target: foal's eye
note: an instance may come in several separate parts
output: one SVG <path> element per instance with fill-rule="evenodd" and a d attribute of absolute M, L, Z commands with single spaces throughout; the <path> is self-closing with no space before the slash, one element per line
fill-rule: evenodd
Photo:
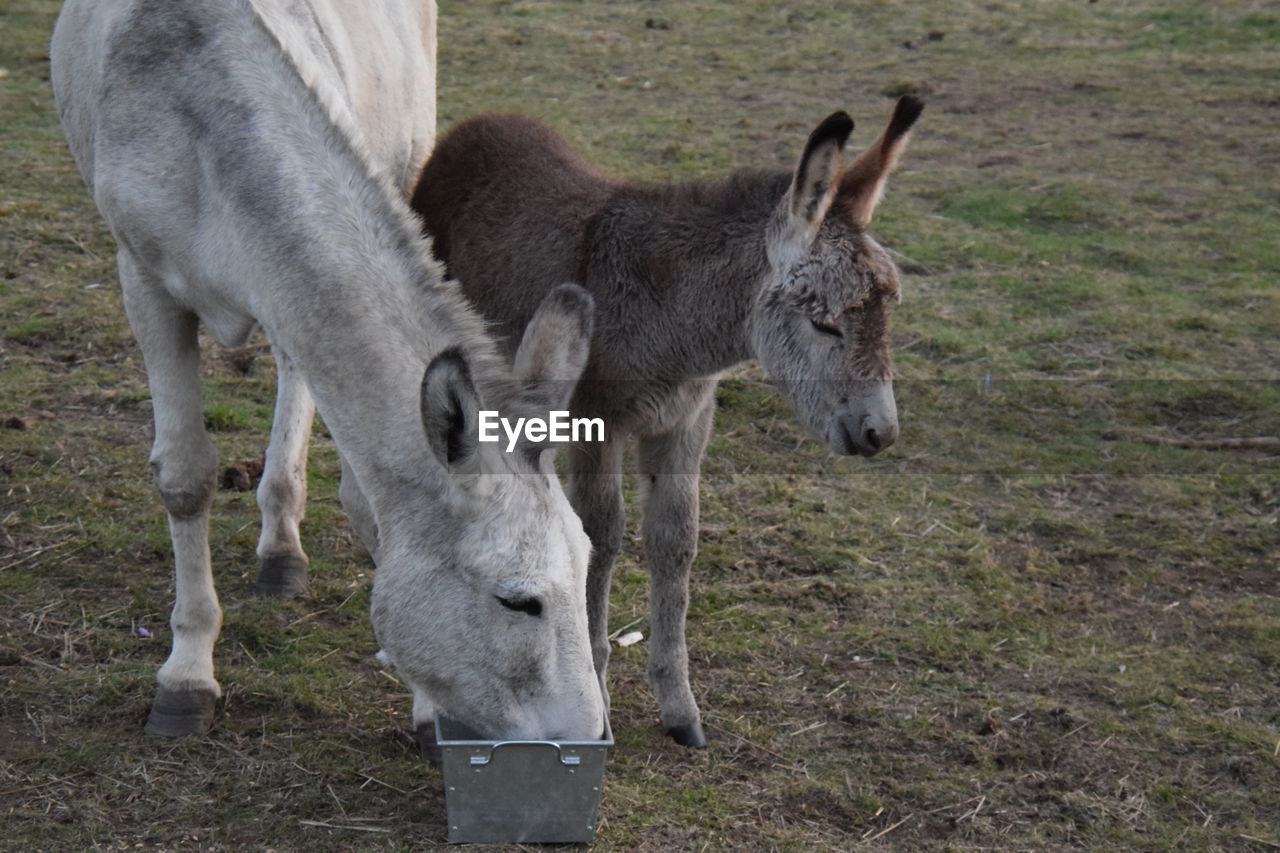
<path fill-rule="evenodd" d="M 542 604 L 537 598 L 531 597 L 518 597 L 508 598 L 500 596 L 495 596 L 500 604 L 504 607 L 510 610 L 525 613 L 531 616 L 537 617 L 541 615 L 542 611 Z"/>
<path fill-rule="evenodd" d="M 833 325 L 815 320 L 810 319 L 810 322 L 814 329 L 820 333 L 839 338 L 843 337 L 841 330 Z"/>

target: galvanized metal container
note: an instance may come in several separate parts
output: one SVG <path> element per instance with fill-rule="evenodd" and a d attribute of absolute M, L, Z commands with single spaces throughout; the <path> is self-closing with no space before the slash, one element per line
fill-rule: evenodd
<path fill-rule="evenodd" d="M 445 787 L 450 843 L 522 842 L 541 843 L 591 842 L 594 836 L 608 750 L 614 743 L 606 723 L 605 739 L 597 741 L 495 741 L 482 739 L 462 724 L 438 717 L 436 724 L 436 737 L 442 753 L 441 769 Z"/>

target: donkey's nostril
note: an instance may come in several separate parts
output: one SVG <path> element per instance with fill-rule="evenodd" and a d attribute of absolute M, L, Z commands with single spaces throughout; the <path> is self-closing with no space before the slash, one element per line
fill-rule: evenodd
<path fill-rule="evenodd" d="M 873 449 L 878 450 L 881 448 L 881 443 L 880 438 L 874 428 L 870 428 L 865 431 L 864 437 L 867 444 Z"/>

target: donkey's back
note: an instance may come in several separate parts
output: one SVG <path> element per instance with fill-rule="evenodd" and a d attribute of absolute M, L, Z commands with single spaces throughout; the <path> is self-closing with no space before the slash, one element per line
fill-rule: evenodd
<path fill-rule="evenodd" d="M 129 113 L 143 109 L 146 122 L 127 134 L 133 147 L 144 143 L 162 124 L 167 131 L 179 131 L 187 108 L 229 84 L 227 59 L 252 53 L 253 43 L 245 39 L 247 22 L 256 16 L 270 29 L 309 86 L 319 90 L 332 114 L 367 153 L 369 162 L 399 187 L 410 187 L 433 145 L 435 122 L 435 3 L 431 0 L 384 0 L 378 14 L 352 15 L 341 0 L 303 0 L 294 3 L 271 0 L 137 0 L 107 3 L 70 1 L 63 6 L 55 35 L 53 82 L 62 125 L 74 157 L 91 188 L 101 112 L 109 106 L 126 132 Z M 155 141 L 171 145 L 177 134 L 168 133 Z M 170 107 L 178 108 L 161 122 L 157 119 Z M 151 90 L 151 97 L 140 97 L 140 89 Z M 163 93 L 179 96 L 163 101 Z"/>
<path fill-rule="evenodd" d="M 221 344 L 240 345 L 251 330 L 262 300 L 249 289 L 250 269 L 268 259 L 287 264 L 317 253 L 303 228 L 294 229 L 292 258 L 282 259 L 280 233 L 306 217 L 290 179 L 314 175 L 317 151 L 301 140 L 326 139 L 330 147 L 353 150 L 361 166 L 403 195 L 434 143 L 434 3 L 392 0 L 377 14 L 351 16 L 334 0 L 287 3 L 264 0 L 87 2 L 72 0 L 64 5 L 52 42 L 52 83 L 69 149 L 120 246 L 145 265 L 163 271 L 164 287 L 183 305 L 198 314 Z M 298 107 L 296 101 L 314 97 L 323 105 L 323 115 Z M 307 90 L 278 85 L 283 75 L 300 77 Z M 307 127 L 289 128 L 287 115 L 305 115 Z M 377 80 L 397 92 L 378 92 Z M 378 63 L 358 61 L 376 52 Z"/>

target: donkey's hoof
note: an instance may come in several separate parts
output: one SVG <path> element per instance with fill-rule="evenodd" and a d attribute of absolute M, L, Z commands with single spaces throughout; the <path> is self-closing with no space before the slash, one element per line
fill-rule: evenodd
<path fill-rule="evenodd" d="M 668 727 L 665 732 L 677 743 L 685 747 L 701 749 L 707 747 L 707 741 L 700 723 L 695 721 L 689 724 Z"/>
<path fill-rule="evenodd" d="M 306 592 L 308 577 L 308 562 L 305 558 L 290 554 L 280 554 L 266 557 L 261 560 L 254 591 L 261 596 L 275 598 L 293 598 Z"/>
<path fill-rule="evenodd" d="M 169 737 L 203 734 L 211 728 L 218 694 L 211 690 L 176 691 L 161 687 L 157 691 L 144 730 L 149 735 Z"/>
<path fill-rule="evenodd" d="M 415 737 L 421 756 L 434 766 L 439 767 L 442 762 L 442 750 L 436 738 L 436 732 L 434 723 L 425 723 L 417 726 L 415 730 Z"/>

